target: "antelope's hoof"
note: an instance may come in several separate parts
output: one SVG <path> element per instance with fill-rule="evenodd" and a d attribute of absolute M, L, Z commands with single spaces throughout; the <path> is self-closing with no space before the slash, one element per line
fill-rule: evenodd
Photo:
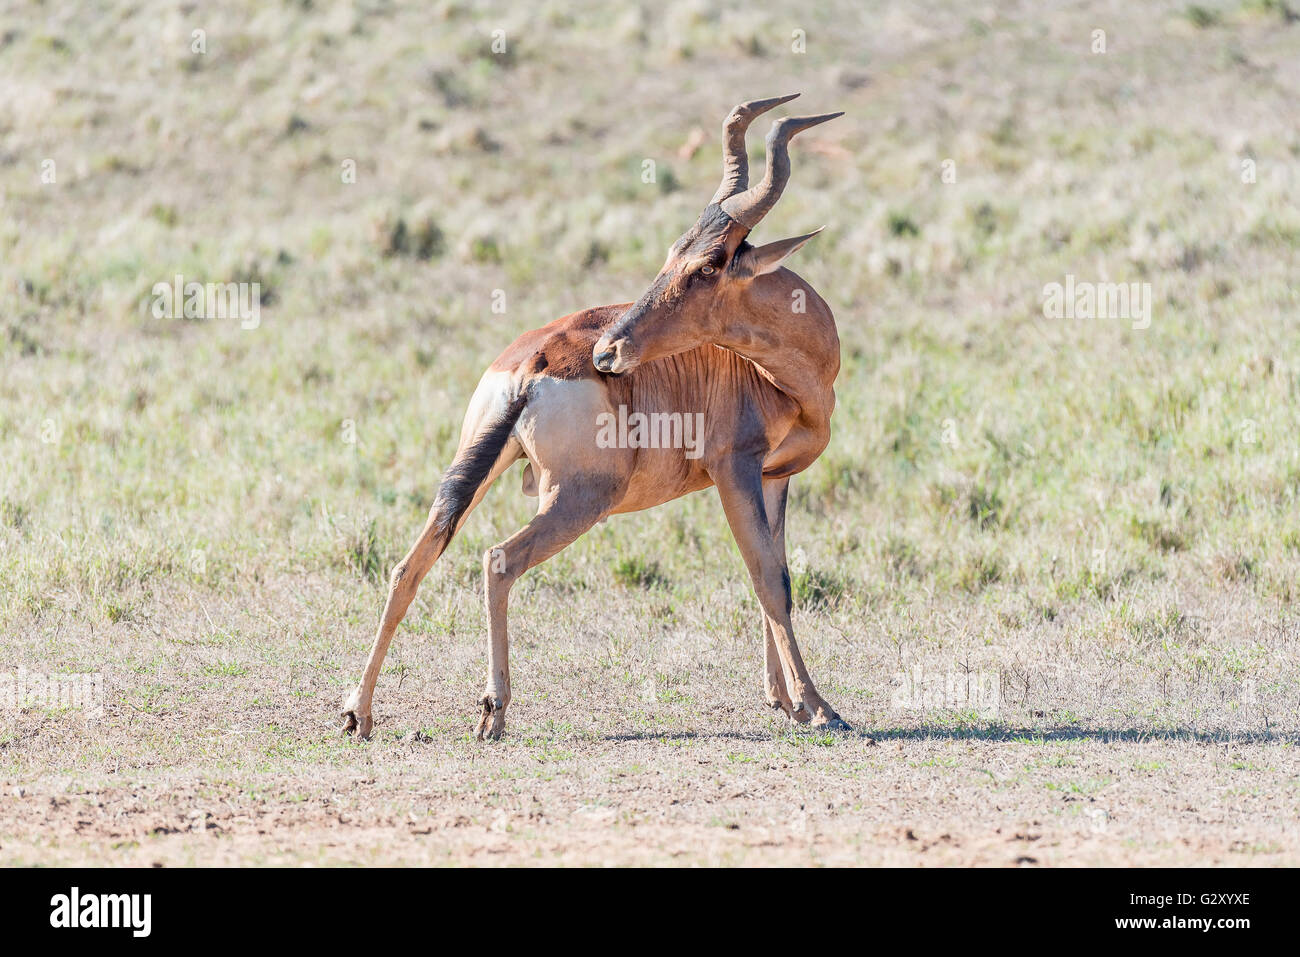
<path fill-rule="evenodd" d="M 788 703 L 776 698 L 770 698 L 766 700 L 766 706 L 773 711 L 782 712 L 788 717 L 790 716 L 790 707 Z"/>
<path fill-rule="evenodd" d="M 485 695 L 480 701 L 481 711 L 476 727 L 476 737 L 480 742 L 486 739 L 499 740 L 504 732 L 505 726 L 504 714 L 505 710 L 505 705 L 501 698 L 489 695 Z"/>
<path fill-rule="evenodd" d="M 813 721 L 813 713 L 801 702 L 792 702 L 788 715 L 791 721 L 801 724 L 807 724 Z"/>
<path fill-rule="evenodd" d="M 836 713 L 832 713 L 832 715 L 824 722 L 813 721 L 813 727 L 821 731 L 844 732 L 850 732 L 854 729 Z"/>
<path fill-rule="evenodd" d="M 373 727 L 373 718 L 369 713 L 358 716 L 355 711 L 350 710 L 343 712 L 344 722 L 341 731 L 343 736 L 355 735 L 359 740 L 369 740 Z"/>

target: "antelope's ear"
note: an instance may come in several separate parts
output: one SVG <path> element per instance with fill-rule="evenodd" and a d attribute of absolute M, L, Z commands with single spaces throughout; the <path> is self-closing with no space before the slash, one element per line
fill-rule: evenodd
<path fill-rule="evenodd" d="M 824 226 L 808 234 L 777 241 L 749 249 L 737 257 L 735 265 L 738 272 L 743 276 L 753 278 L 773 271 L 779 267 L 785 259 L 822 231 Z"/>

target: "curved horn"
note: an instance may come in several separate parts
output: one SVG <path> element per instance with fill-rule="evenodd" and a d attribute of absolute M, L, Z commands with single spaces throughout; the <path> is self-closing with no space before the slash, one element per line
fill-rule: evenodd
<path fill-rule="evenodd" d="M 763 180 L 756 186 L 721 201 L 720 206 L 732 219 L 752 230 L 779 199 L 790 175 L 790 166 L 787 147 L 790 139 L 803 130 L 841 116 L 842 112 L 807 117 L 786 117 L 775 122 L 766 138 L 766 172 Z"/>
<path fill-rule="evenodd" d="M 724 143 L 723 172 L 721 183 L 710 203 L 716 204 L 746 188 L 748 184 L 748 167 L 745 138 L 750 123 L 759 115 L 801 95 L 797 93 L 787 96 L 750 101 L 734 107 L 725 120 L 723 126 Z"/>

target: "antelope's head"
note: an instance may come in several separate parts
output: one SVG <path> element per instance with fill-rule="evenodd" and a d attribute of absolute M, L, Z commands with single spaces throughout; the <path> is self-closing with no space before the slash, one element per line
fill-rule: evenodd
<path fill-rule="evenodd" d="M 749 189 L 745 134 L 753 118 L 799 95 L 794 95 L 748 102 L 735 107 L 724 122 L 724 165 L 721 185 L 697 222 L 670 247 L 666 262 L 648 290 L 608 329 L 593 348 L 593 361 L 598 371 L 616 374 L 626 372 L 645 362 L 682 352 L 725 336 L 729 323 L 741 322 L 758 307 L 756 280 L 778 269 L 783 261 L 821 230 L 753 248 L 745 239 L 778 200 L 790 176 L 788 141 L 800 131 L 842 115 L 838 113 L 807 117 L 788 117 L 775 121 L 766 139 L 766 171 L 762 182 Z"/>

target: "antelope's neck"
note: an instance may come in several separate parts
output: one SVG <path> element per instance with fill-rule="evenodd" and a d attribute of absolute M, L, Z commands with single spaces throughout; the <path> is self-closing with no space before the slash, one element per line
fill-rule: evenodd
<path fill-rule="evenodd" d="M 806 425 L 811 426 L 828 422 L 834 407 L 833 383 L 839 364 L 838 349 L 831 354 L 808 353 L 795 348 L 769 350 L 754 348 L 747 344 L 723 344 L 727 348 L 753 363 L 761 377 L 795 402 L 800 410 L 800 419 Z"/>
<path fill-rule="evenodd" d="M 796 403 L 800 410 L 800 422 L 807 427 L 818 429 L 828 428 L 835 401 L 833 386 L 840 364 L 839 342 L 833 317 L 828 307 L 812 289 L 805 286 L 808 293 L 805 312 L 790 312 L 787 299 L 778 299 L 775 307 L 763 310 L 751 322 L 732 324 L 717 343 L 752 362 L 761 376 Z"/>

